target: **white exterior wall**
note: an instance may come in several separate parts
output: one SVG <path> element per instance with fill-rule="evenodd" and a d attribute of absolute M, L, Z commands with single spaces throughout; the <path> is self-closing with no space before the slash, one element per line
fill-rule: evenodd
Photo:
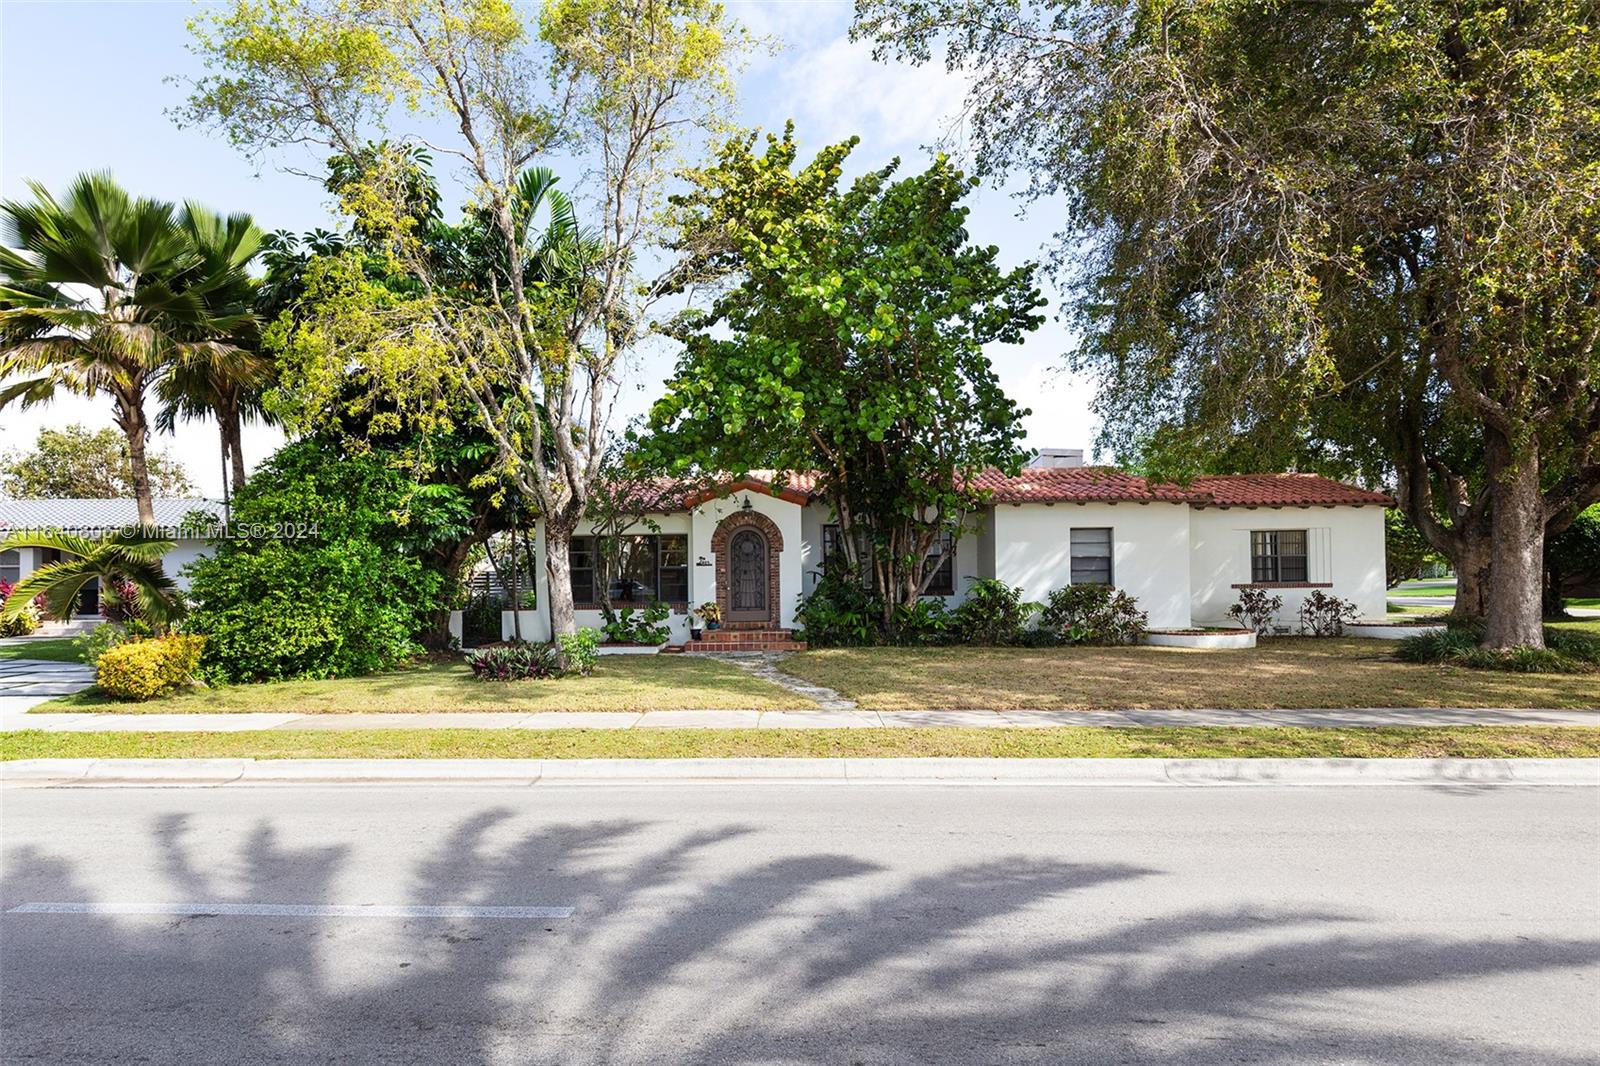
<path fill-rule="evenodd" d="M 1386 612 L 1385 533 L 1383 508 L 1377 507 L 1207 508 L 1191 510 L 1190 566 L 1193 584 L 1192 613 L 1195 625 L 1230 625 L 1226 610 L 1238 600 L 1238 587 L 1251 580 L 1250 533 L 1256 530 L 1307 530 L 1308 582 L 1330 586 L 1320 590 L 1354 602 L 1362 617 L 1382 618 Z M 1297 627 L 1300 605 L 1313 588 L 1276 588 L 1269 590 L 1284 599 L 1276 624 Z"/>
<path fill-rule="evenodd" d="M 187 567 L 199 559 L 211 554 L 209 545 L 207 541 L 195 539 L 184 539 L 177 541 L 174 549 L 163 558 L 163 566 L 167 573 L 172 576 L 179 588 L 187 590 L 190 583 L 189 577 L 186 571 Z"/>
<path fill-rule="evenodd" d="M 163 568 L 181 590 L 187 591 L 190 585 L 190 579 L 186 569 L 195 561 L 210 554 L 209 542 L 202 539 L 180 539 L 175 542 L 175 547 L 161 559 Z M 18 549 L 20 566 L 19 577 L 25 579 L 42 565 L 43 550 L 31 548 Z"/>
<path fill-rule="evenodd" d="M 1024 600 L 1044 603 L 1052 590 L 1070 585 L 1070 530 L 1074 527 L 1111 528 L 1113 545 L 1113 583 L 1137 599 L 1139 608 L 1148 613 L 1151 628 L 1184 628 L 1190 626 L 1189 508 L 1185 505 L 1162 503 L 1043 504 L 1001 505 L 994 507 L 995 578 L 1011 586 L 1022 586 Z"/>

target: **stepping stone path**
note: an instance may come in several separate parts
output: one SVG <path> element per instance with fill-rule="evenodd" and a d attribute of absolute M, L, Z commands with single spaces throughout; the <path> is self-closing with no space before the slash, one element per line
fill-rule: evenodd
<path fill-rule="evenodd" d="M 757 654 L 712 652 L 704 653 L 706 657 L 723 660 L 755 676 L 813 700 L 824 710 L 855 710 L 859 705 L 833 689 L 807 683 L 778 669 L 777 663 L 787 656 L 782 654 L 766 653 Z"/>

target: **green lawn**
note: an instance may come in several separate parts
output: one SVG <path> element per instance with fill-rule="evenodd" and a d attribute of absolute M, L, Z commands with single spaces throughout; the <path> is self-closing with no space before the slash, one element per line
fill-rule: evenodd
<path fill-rule="evenodd" d="M 1406 585 L 1388 590 L 1387 596 L 1402 598 L 1409 597 L 1453 597 L 1456 592 L 1456 585 L 1453 581 L 1446 583 L 1429 583 L 1413 585 Z"/>
<path fill-rule="evenodd" d="M 1580 608 L 1600 609 L 1600 597 L 1588 597 L 1570 598 L 1564 599 L 1564 605 L 1569 608 L 1575 607 Z"/>
<path fill-rule="evenodd" d="M 0 645 L 0 661 L 24 659 L 63 662 L 80 662 L 80 657 L 71 637 L 33 639 L 21 643 Z"/>
<path fill-rule="evenodd" d="M 230 733 L 50 733 L 35 730 L 0 734 L 0 760 L 43 758 L 691 758 L 780 757 L 1320 757 L 1495 758 L 1600 756 L 1600 729 L 1551 727 L 1361 728 L 1326 729 L 1190 727 L 1121 728 L 1065 727 L 1039 730 L 966 728 L 769 730 L 383 730 L 336 732 L 313 730 Z"/>
<path fill-rule="evenodd" d="M 959 647 L 926 648 L 821 649 L 797 654 L 782 662 L 783 671 L 839 691 L 870 709 L 1002 709 L 1449 707 L 1600 708 L 1600 675 L 1513 674 L 1448 666 L 1421 666 L 1396 660 L 1391 641 L 1347 639 L 1273 638 L 1250 650 L 1214 651 L 1144 647 L 1015 649 Z M 1600 631 L 1598 621 L 1562 623 L 1563 627 Z"/>
<path fill-rule="evenodd" d="M 50 712 L 113 711 L 143 713 L 174 713 L 266 711 L 308 713 L 470 711 L 635 711 L 673 709 L 744 709 L 763 710 L 815 708 L 811 701 L 723 662 L 688 655 L 603 657 L 591 676 L 509 682 L 479 682 L 463 663 L 431 664 L 400 671 L 357 678 L 248 685 L 196 690 L 142 703 L 121 703 L 91 690 L 47 702 L 34 710 Z"/>

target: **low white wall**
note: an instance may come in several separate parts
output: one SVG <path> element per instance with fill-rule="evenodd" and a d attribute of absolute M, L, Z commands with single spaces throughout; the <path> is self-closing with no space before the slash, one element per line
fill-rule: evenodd
<path fill-rule="evenodd" d="M 1185 628 L 1190 624 L 1190 582 L 1189 521 L 1187 505 L 1164 503 L 1102 503 L 1098 504 L 999 505 L 994 508 L 994 576 L 1009 585 L 1022 587 L 1025 600 L 1044 603 L 1052 590 L 1070 585 L 1070 530 L 1075 527 L 1112 529 L 1114 585 L 1135 597 L 1153 628 Z"/>
<path fill-rule="evenodd" d="M 1297 508 L 1207 508 L 1193 510 L 1190 519 L 1191 540 L 1190 567 L 1193 584 L 1192 618 L 1197 625 L 1226 624 L 1228 608 L 1238 600 L 1239 585 L 1251 581 L 1250 533 L 1257 530 L 1307 530 L 1309 582 L 1324 591 L 1355 603 L 1359 616 L 1381 618 L 1386 614 L 1384 514 L 1381 506 Z M 1276 624 L 1297 628 L 1300 605 L 1315 588 L 1272 588 L 1267 591 L 1284 599 Z"/>
<path fill-rule="evenodd" d="M 534 642 L 546 642 L 550 640 L 550 627 L 545 612 L 538 610 L 522 610 L 515 613 L 520 620 L 522 640 Z M 516 634 L 513 611 L 502 611 L 501 640 L 513 640 Z"/>

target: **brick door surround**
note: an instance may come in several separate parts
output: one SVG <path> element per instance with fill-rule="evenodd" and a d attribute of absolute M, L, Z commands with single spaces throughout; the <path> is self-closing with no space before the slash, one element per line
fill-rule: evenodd
<path fill-rule="evenodd" d="M 780 594 L 781 553 L 783 549 L 783 537 L 776 524 L 767 516 L 759 512 L 739 510 L 722 519 L 712 534 L 711 547 L 715 563 L 716 600 L 726 625 L 730 618 L 730 592 L 729 543 L 733 535 L 743 529 L 754 529 L 764 537 L 767 543 L 767 623 L 772 629 L 780 628 L 781 611 Z"/>

